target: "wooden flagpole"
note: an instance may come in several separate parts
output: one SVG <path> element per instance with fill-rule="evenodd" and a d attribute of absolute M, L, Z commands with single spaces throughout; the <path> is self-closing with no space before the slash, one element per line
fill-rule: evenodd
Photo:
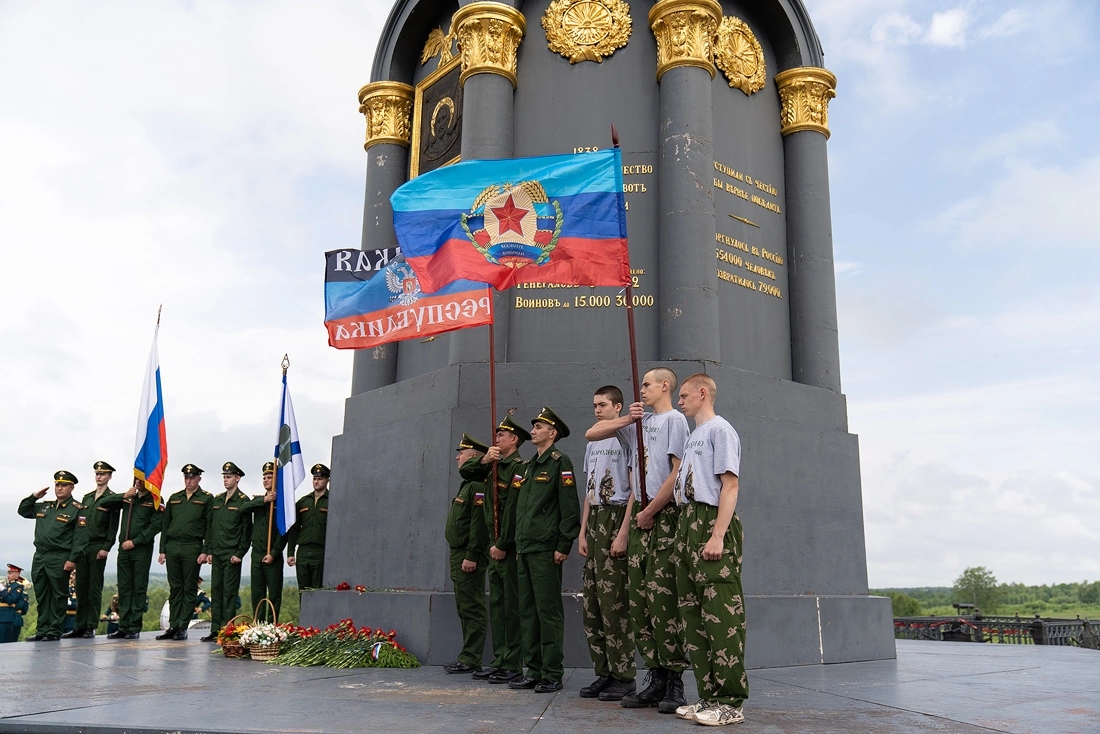
<path fill-rule="evenodd" d="M 276 496 L 275 501 L 269 503 L 268 521 L 266 555 L 271 555 L 272 535 L 273 531 L 274 511 L 275 506 L 278 499 L 278 479 L 279 473 L 278 458 L 278 452 L 275 457 L 272 487 L 272 491 L 276 491 Z M 282 375 L 285 380 L 290 363 L 287 354 L 284 354 L 282 362 Z M 280 414 L 282 410 L 282 406 L 280 406 Z"/>
<path fill-rule="evenodd" d="M 495 445 L 495 435 L 497 431 L 496 410 L 495 355 L 495 313 L 493 313 L 495 293 L 490 291 L 490 314 L 492 318 L 488 326 L 489 336 L 489 367 L 491 420 L 490 445 Z M 498 480 L 497 475 L 498 463 L 495 459 L 491 464 L 490 480 L 492 484 L 492 491 L 494 534 L 493 541 L 498 540 L 500 535 L 500 514 Z"/>
<path fill-rule="evenodd" d="M 633 278 L 631 275 L 625 288 L 625 305 L 627 314 L 634 403 L 641 402 L 634 316 L 634 309 L 632 289 Z M 642 420 L 635 421 L 638 465 L 638 476 L 640 500 L 642 510 L 646 509 L 648 502 L 645 472 L 646 456 Z M 618 133 L 613 123 L 611 129 L 612 142 L 615 149 L 620 149 Z M 628 255 L 628 272 L 629 270 L 629 253 Z"/>

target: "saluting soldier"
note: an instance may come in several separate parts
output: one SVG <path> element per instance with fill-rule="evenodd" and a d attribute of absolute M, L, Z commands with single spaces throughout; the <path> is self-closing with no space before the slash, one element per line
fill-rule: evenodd
<path fill-rule="evenodd" d="M 273 490 L 274 462 L 266 462 L 262 468 L 262 481 L 265 494 L 255 497 L 246 509 L 253 514 L 253 527 L 251 537 L 251 599 L 254 606 L 258 605 L 257 621 L 277 621 L 270 618 L 270 610 L 266 604 L 260 605 L 260 600 L 266 598 L 272 602 L 277 620 L 281 607 L 283 580 L 283 552 L 288 536 L 279 533 L 277 524 L 271 516 L 274 506 L 275 494 Z M 270 552 L 268 546 L 268 533 L 270 527 Z"/>
<path fill-rule="evenodd" d="M 205 642 L 216 641 L 217 635 L 223 625 L 236 614 L 243 559 L 248 550 L 252 532 L 252 515 L 250 508 L 253 499 L 237 488 L 245 473 L 232 461 L 224 463 L 222 470 L 223 485 L 226 491 L 214 498 L 207 516 L 207 524 L 204 553 L 212 566 L 211 581 L 211 625 L 209 634 L 200 639 Z"/>
<path fill-rule="evenodd" d="M 14 642 L 18 640 L 23 624 L 23 617 L 29 609 L 29 603 L 28 596 L 25 590 L 25 579 L 20 575 L 23 569 L 13 564 L 8 564 L 6 582 L 0 586 L 0 643 Z"/>
<path fill-rule="evenodd" d="M 86 519 L 82 505 L 71 497 L 78 478 L 70 472 L 62 470 L 54 474 L 55 501 L 38 502 L 49 489 L 44 488 L 23 499 L 17 511 L 23 517 L 35 520 L 35 549 L 31 573 L 37 604 L 38 620 L 36 632 L 28 641 L 57 641 L 62 633 L 71 572 L 75 569 L 77 560 L 87 544 Z"/>
<path fill-rule="evenodd" d="M 185 488 L 171 495 L 164 508 L 158 562 L 166 567 L 170 591 L 169 598 L 170 609 L 169 628 L 155 639 L 186 640 L 188 628 L 196 602 L 200 566 L 207 560 L 204 551 L 208 516 L 214 497 L 200 486 L 203 470 L 190 462 L 182 468 Z"/>
<path fill-rule="evenodd" d="M 289 566 L 295 567 L 299 589 L 322 587 L 329 493 L 330 468 L 322 464 L 316 464 L 311 468 L 313 493 L 298 500 L 296 504 L 296 521 L 288 532 L 287 553 Z"/>
<path fill-rule="evenodd" d="M 583 570 L 583 598 L 584 628 L 597 680 L 580 690 L 580 697 L 620 702 L 624 696 L 634 692 L 636 671 L 633 638 L 631 634 L 627 585 L 627 550 L 632 496 L 628 471 L 629 454 L 616 436 L 587 444 L 585 455 L 586 490 L 577 549 L 586 560 Z M 619 417 L 623 407 L 623 394 L 618 386 L 606 385 L 597 389 L 593 398 L 593 408 L 597 421 L 606 422 Z"/>
<path fill-rule="evenodd" d="M 139 639 L 142 628 L 144 611 L 147 607 L 147 592 L 155 537 L 161 530 L 162 517 L 154 495 L 148 490 L 142 480 L 135 478 L 134 485 L 124 496 L 119 533 L 119 550 L 117 560 L 117 569 L 119 608 L 119 623 L 117 632 L 107 635 L 113 639 Z"/>
<path fill-rule="evenodd" d="M 490 446 L 485 456 L 470 458 L 460 469 L 461 478 L 476 481 L 487 481 L 491 472 L 492 461 L 497 461 L 495 495 L 491 484 L 487 484 L 483 523 L 475 524 L 472 529 L 485 534 L 484 544 L 488 549 L 489 608 L 494 656 L 491 666 L 471 674 L 473 678 L 499 684 L 507 683 L 521 675 L 523 667 L 519 618 L 517 555 L 515 549 L 515 529 L 517 490 L 511 490 L 512 478 L 521 471 L 525 463 L 518 450 L 522 443 L 531 439 L 529 432 L 506 416 L 497 428 L 494 446 Z"/>
<path fill-rule="evenodd" d="M 456 661 L 443 666 L 446 672 L 453 674 L 482 671 L 481 664 L 487 630 L 487 616 L 485 604 L 486 536 L 478 527 L 484 523 L 485 483 L 463 478 L 458 494 L 452 500 L 445 526 L 445 539 L 450 549 L 450 571 L 457 611 L 462 629 L 462 649 Z M 466 461 L 481 458 L 489 448 L 464 432 L 456 450 L 456 464 L 460 469 Z"/>
<path fill-rule="evenodd" d="M 96 461 L 93 466 L 96 488 L 84 495 L 81 504 L 86 508 L 88 544 L 77 561 L 75 587 L 77 606 L 73 631 L 62 636 L 73 637 L 94 638 L 99 621 L 105 570 L 109 552 L 113 546 L 118 529 L 119 516 L 117 510 L 121 503 L 122 496 L 114 492 L 108 486 L 115 470 L 110 464 L 104 461 Z"/>
<path fill-rule="evenodd" d="M 579 529 L 579 505 L 571 458 L 556 449 L 555 442 L 570 435 L 568 427 L 549 407 L 545 407 L 532 422 L 531 436 L 538 453 L 513 480 L 513 488 L 519 490 L 516 512 L 516 549 L 518 553 L 518 576 L 520 617 L 523 657 L 528 668 L 527 675 L 508 682 L 509 688 L 530 689 L 540 693 L 561 691 L 563 672 L 564 612 L 561 594 L 563 562 L 567 559 Z"/>

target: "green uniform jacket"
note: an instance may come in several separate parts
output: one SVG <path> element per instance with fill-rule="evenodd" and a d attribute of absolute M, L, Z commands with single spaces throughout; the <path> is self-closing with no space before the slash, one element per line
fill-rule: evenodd
<path fill-rule="evenodd" d="M 159 553 L 165 553 L 168 541 L 202 544 L 205 549 L 204 539 L 206 531 L 209 509 L 214 500 L 213 494 L 199 488 L 188 500 L 185 490 L 180 490 L 169 497 L 163 513 Z"/>
<path fill-rule="evenodd" d="M 33 494 L 22 500 L 18 508 L 19 516 L 36 519 L 34 544 L 38 552 L 66 552 L 68 561 L 75 563 L 87 545 L 87 519 L 82 506 L 71 497 L 63 502 L 55 500 L 38 502 Z"/>
<path fill-rule="evenodd" d="M 487 504 L 485 493 L 485 485 L 481 482 L 467 480 L 462 482 L 459 493 L 453 499 L 447 518 L 445 529 L 445 538 L 451 550 L 465 550 L 465 559 L 480 563 L 487 552 L 486 534 L 483 528 L 484 520 L 483 506 Z"/>
<path fill-rule="evenodd" d="M 296 548 L 300 545 L 313 544 L 324 545 L 326 536 L 329 490 L 327 489 L 319 500 L 315 500 L 315 495 L 311 493 L 296 502 L 296 521 L 287 534 L 287 556 L 294 557 Z"/>
<path fill-rule="evenodd" d="M 252 517 L 251 549 L 255 557 L 263 558 L 267 553 L 268 517 L 270 508 L 274 504 L 264 502 L 264 495 L 259 495 L 244 506 L 242 510 L 251 513 Z M 272 517 L 271 530 L 271 555 L 278 556 L 287 545 L 287 535 L 279 535 L 277 523 Z"/>
<path fill-rule="evenodd" d="M 555 444 L 540 456 L 536 455 L 515 474 L 511 489 L 517 491 L 515 542 L 518 553 L 541 551 L 556 551 L 567 555 L 579 533 L 579 505 L 572 462 L 569 457 L 558 451 Z"/>
<path fill-rule="evenodd" d="M 118 529 L 119 517 L 117 510 L 123 496 L 107 488 L 97 501 L 94 490 L 86 494 L 81 503 L 87 511 L 88 552 L 110 551 L 114 544 Z"/>
<path fill-rule="evenodd" d="M 161 530 L 161 518 L 158 514 L 154 496 L 148 492 L 140 492 L 131 500 L 124 499 L 122 503 L 123 509 L 120 515 L 118 541 L 120 545 L 127 540 L 132 541 L 135 547 L 151 546 L 156 536 Z"/>
<path fill-rule="evenodd" d="M 207 522 L 204 552 L 221 555 L 229 554 L 243 559 L 248 550 L 252 531 L 252 514 L 249 509 L 254 499 L 237 489 L 231 498 L 227 498 L 228 491 L 218 495 L 214 499 L 207 514 Z"/>
<path fill-rule="evenodd" d="M 507 458 L 497 462 L 497 496 L 500 533 L 498 537 L 493 537 L 495 528 L 492 490 L 487 485 L 484 506 L 484 522 L 472 528 L 479 533 L 476 542 L 486 549 L 494 546 L 503 552 L 513 552 L 515 548 L 515 535 L 516 503 L 518 492 L 511 489 L 513 480 L 517 473 L 522 473 L 526 463 L 517 450 Z M 460 468 L 460 476 L 464 479 L 486 482 L 491 471 L 491 464 L 480 464 L 480 457 L 473 457 Z M 484 540 L 479 534 L 484 532 Z"/>

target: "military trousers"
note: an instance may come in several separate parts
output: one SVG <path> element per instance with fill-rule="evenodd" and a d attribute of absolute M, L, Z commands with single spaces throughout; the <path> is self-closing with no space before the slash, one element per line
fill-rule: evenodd
<path fill-rule="evenodd" d="M 230 560 L 234 553 L 228 552 L 211 554 L 211 634 L 216 635 L 229 620 L 237 614 L 237 610 L 242 572 L 243 562 L 235 564 Z"/>
<path fill-rule="evenodd" d="M 18 614 L 13 606 L 0 604 L 0 644 L 4 643 L 17 641 L 22 627 L 22 617 Z"/>
<path fill-rule="evenodd" d="M 702 552 L 711 535 L 718 512 L 718 507 L 694 502 L 682 507 L 680 519 L 680 552 L 684 561 L 677 569 L 676 583 L 680 600 L 679 605 L 685 645 L 690 654 L 700 697 L 709 701 L 739 706 L 748 698 L 749 693 L 744 661 L 746 622 L 741 577 L 743 546 L 743 530 L 739 519 L 735 513 L 723 538 L 723 552 L 720 560 L 708 561 L 703 559 Z"/>
<path fill-rule="evenodd" d="M 489 613 L 492 633 L 493 655 L 492 667 L 512 671 L 520 671 L 523 664 L 521 650 L 520 617 L 518 597 L 518 583 L 516 554 L 512 550 L 502 561 L 488 559 Z"/>
<path fill-rule="evenodd" d="M 457 611 L 462 629 L 462 649 L 458 661 L 477 668 L 481 667 L 487 632 L 487 618 L 485 592 L 485 558 L 480 558 L 476 561 L 477 569 L 471 573 L 462 572 L 462 564 L 466 554 L 466 549 L 452 549 L 450 551 L 450 571 Z"/>
<path fill-rule="evenodd" d="M 77 612 L 74 625 L 77 630 L 97 629 L 102 608 L 102 595 L 104 583 L 104 575 L 107 559 L 97 559 L 98 551 L 106 539 L 90 539 L 86 550 L 81 552 L 76 561 L 76 579 L 75 584 L 77 599 Z"/>
<path fill-rule="evenodd" d="M 517 569 L 522 657 L 527 666 L 529 676 L 536 679 L 563 680 L 564 611 L 561 592 L 562 584 L 562 565 L 554 562 L 553 551 L 535 551 L 518 554 Z"/>
<path fill-rule="evenodd" d="M 130 550 L 118 549 L 117 566 L 119 609 L 119 631 L 125 633 L 142 631 L 144 611 L 147 607 L 147 594 L 153 550 L 153 544 L 144 546 L 136 546 Z"/>
<path fill-rule="evenodd" d="M 202 543 L 189 543 L 169 540 L 166 544 L 166 570 L 169 586 L 170 628 L 186 631 L 193 616 L 197 598 L 198 582 L 201 566 L 196 562 L 202 551 Z"/>
<path fill-rule="evenodd" d="M 264 554 L 263 550 L 258 551 L 253 547 L 251 566 L 251 600 L 257 621 L 277 621 L 281 608 L 281 604 L 283 584 L 283 557 L 282 553 L 273 554 L 273 562 L 265 565 L 262 561 Z M 271 610 L 266 603 L 260 603 L 263 598 L 269 599 L 274 609 L 276 619 L 271 619 Z"/>
<path fill-rule="evenodd" d="M 324 555 L 325 545 L 313 544 L 297 546 L 295 557 L 295 568 L 299 589 L 314 588 L 319 588 L 323 586 Z"/>
<path fill-rule="evenodd" d="M 0 644 L 17 641 L 19 628 L 15 626 L 13 622 L 6 622 L 0 621 Z"/>
<path fill-rule="evenodd" d="M 36 635 L 62 635 L 69 596 L 69 580 L 70 572 L 63 568 L 68 559 L 68 553 L 64 551 L 36 551 L 33 557 L 31 577 L 35 593 L 38 618 Z"/>
<path fill-rule="evenodd" d="M 627 557 L 616 558 L 611 556 L 611 548 L 621 526 L 626 510 L 626 505 L 600 505 L 590 507 L 586 525 L 587 557 L 582 571 L 584 628 L 595 674 L 599 676 L 611 676 L 619 680 L 630 681 L 636 676 L 633 636 L 631 630 L 627 584 Z"/>
<path fill-rule="evenodd" d="M 680 630 L 679 607 L 676 584 L 676 566 L 681 561 L 677 550 L 678 508 L 670 502 L 654 517 L 654 525 L 648 530 L 639 529 L 636 519 L 632 519 L 628 544 L 628 575 L 630 614 L 635 643 L 645 665 L 649 668 L 682 671 L 688 667 Z"/>

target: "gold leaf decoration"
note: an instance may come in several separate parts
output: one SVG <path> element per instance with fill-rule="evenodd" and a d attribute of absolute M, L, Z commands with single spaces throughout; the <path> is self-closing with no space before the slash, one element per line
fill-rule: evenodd
<path fill-rule="evenodd" d="M 443 66 L 453 57 L 452 44 L 456 35 L 451 26 L 445 34 L 440 26 L 430 32 L 421 54 L 420 61 L 422 65 L 433 58 L 439 57 L 438 66 Z"/>
<path fill-rule="evenodd" d="M 366 132 L 365 149 L 380 143 L 392 143 L 409 146 L 411 134 L 410 116 L 413 100 L 413 88 L 409 85 L 397 82 L 383 81 L 369 84 L 359 90 L 360 112 L 366 117 Z"/>
<path fill-rule="evenodd" d="M 775 78 L 781 101 L 781 132 L 784 136 L 798 131 L 809 130 L 820 132 L 828 138 L 830 134 L 828 126 L 828 101 L 835 97 L 836 76 L 824 69 L 815 67 L 800 67 L 777 73 Z"/>
<path fill-rule="evenodd" d="M 766 80 L 766 63 L 762 47 L 750 28 L 739 18 L 728 16 L 722 19 L 716 34 L 714 48 L 715 64 L 722 70 L 728 81 L 730 87 L 739 89 L 746 95 L 751 95 L 764 87 Z"/>
<path fill-rule="evenodd" d="M 715 72 L 713 60 L 713 43 L 721 15 L 721 7 L 716 0 L 660 0 L 649 12 L 649 22 L 657 42 L 657 76 L 658 82 L 667 70 L 681 66 L 694 66 L 706 69 L 713 79 Z"/>
<path fill-rule="evenodd" d="M 460 7 L 453 17 L 452 25 L 457 35 L 457 42 L 462 61 L 461 83 L 474 74 L 489 73 L 507 77 L 516 87 L 517 57 L 518 47 L 526 31 L 526 21 L 521 12 L 510 6 L 500 2 L 480 1 Z"/>
<path fill-rule="evenodd" d="M 554 0 L 546 10 L 541 21 L 547 37 L 548 49 L 569 59 L 572 65 L 586 60 L 602 63 L 603 58 L 611 55 L 616 50 L 626 45 L 632 33 L 632 24 L 629 5 L 621 0 Z"/>

